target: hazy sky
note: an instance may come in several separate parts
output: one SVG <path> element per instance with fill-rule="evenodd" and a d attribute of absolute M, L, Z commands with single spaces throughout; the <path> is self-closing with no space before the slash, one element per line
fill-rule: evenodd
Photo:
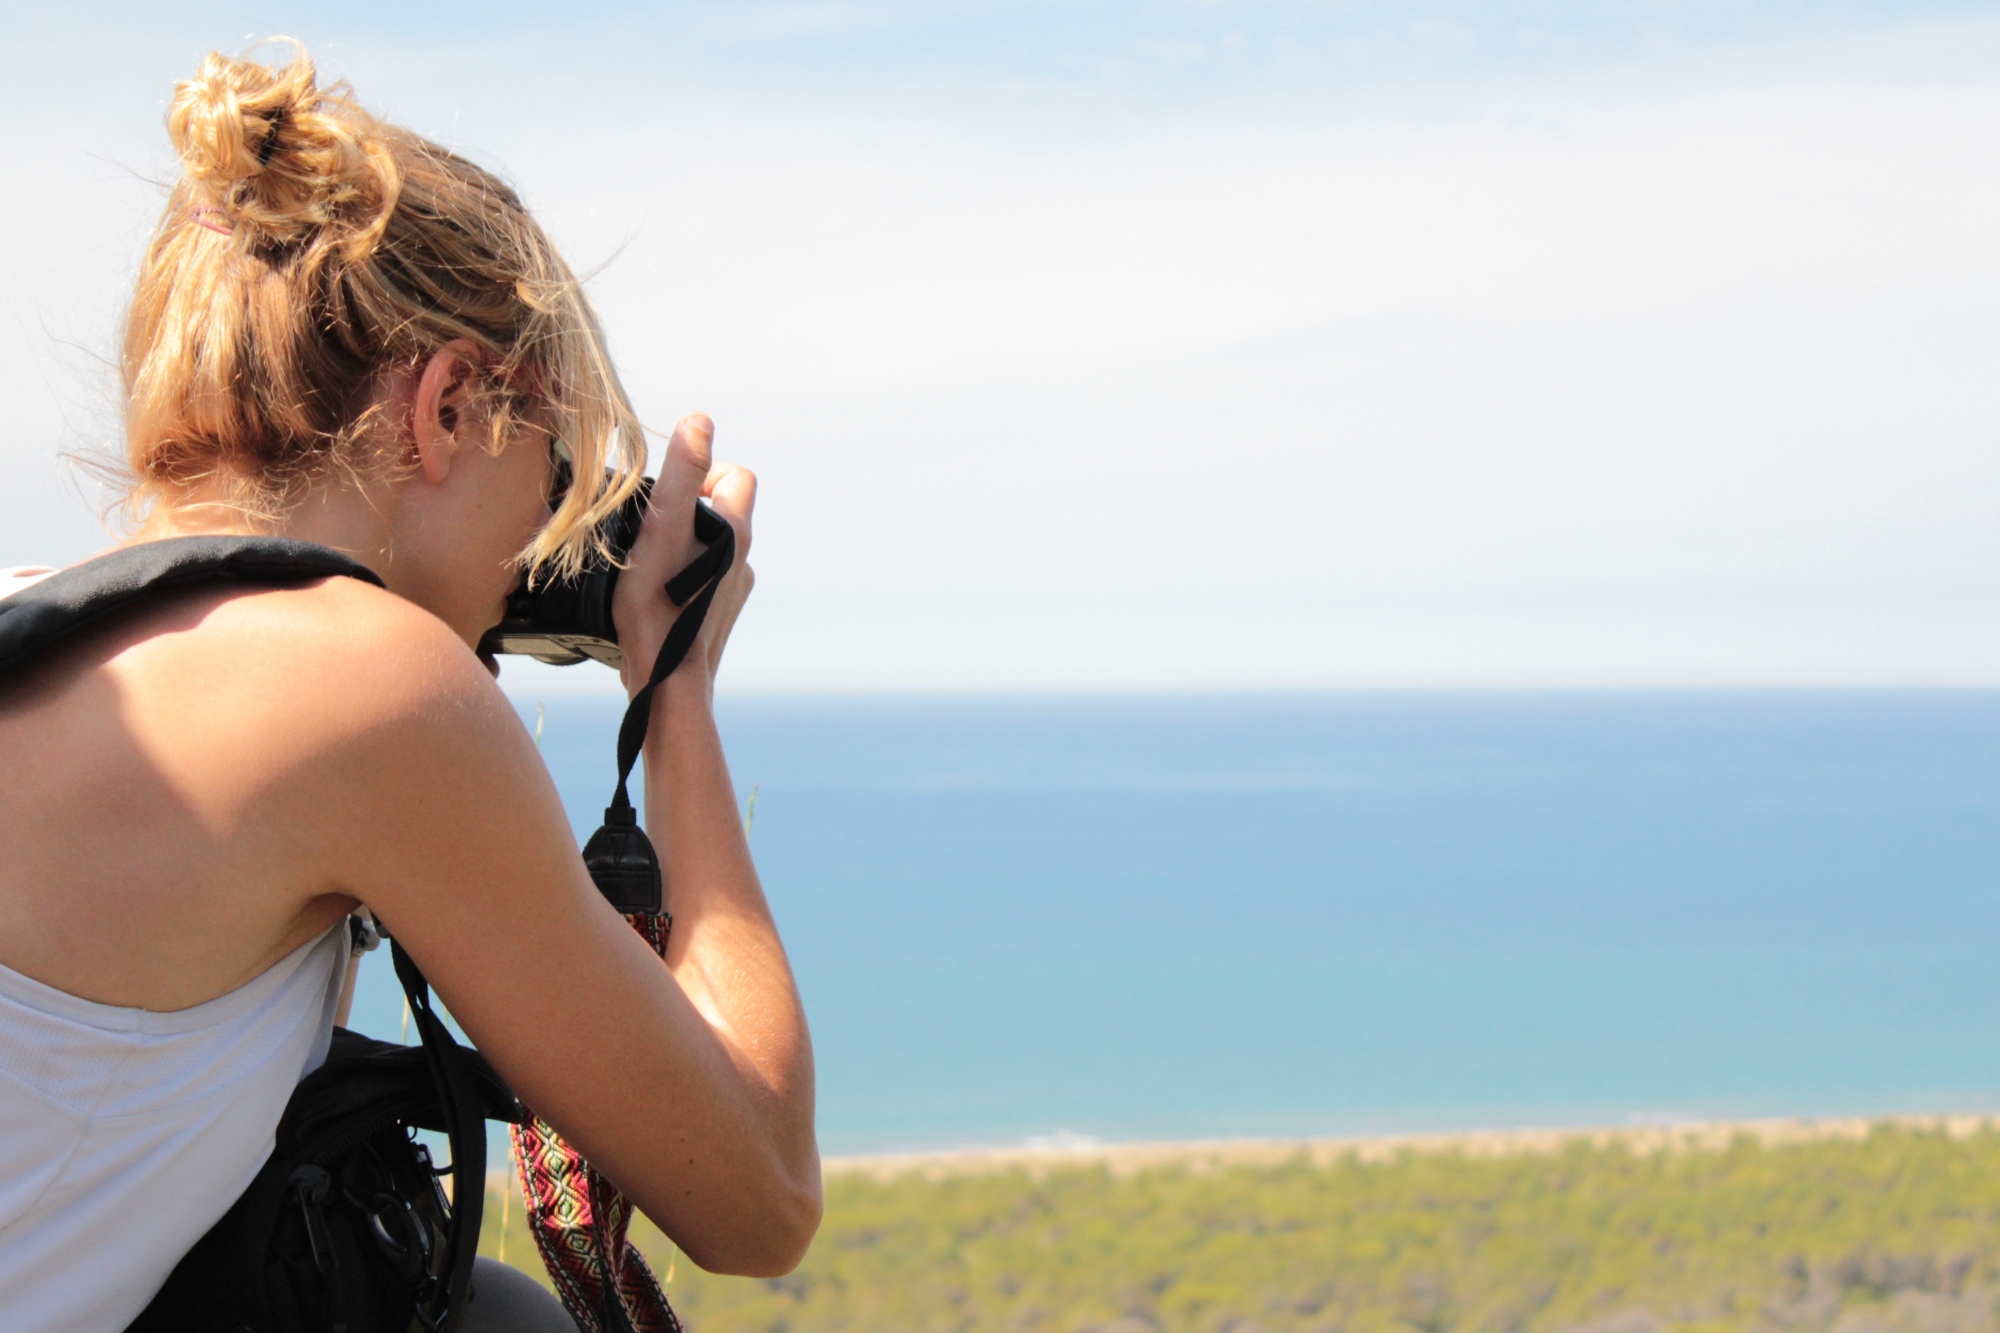
<path fill-rule="evenodd" d="M 115 388 L 104 365 L 123 292 L 170 166 L 161 119 L 172 87 L 210 49 L 289 31 L 374 107 L 503 171 L 593 279 L 627 382 L 656 426 L 698 406 L 717 417 L 720 451 L 761 472 L 758 591 L 732 650 L 730 683 L 746 690 L 2000 683 L 2000 6 L 1905 3 L 855 3 L 649 6 L 203 4 L 6 8 L 0 67 L 0 157 L 11 203 L 0 219 L 0 374 L 13 415 L 0 449 L 0 564 L 75 559 L 103 541 L 89 497 L 57 470 L 54 453 L 116 438 Z M 516 689 L 609 688 L 608 672 L 512 673 Z"/>

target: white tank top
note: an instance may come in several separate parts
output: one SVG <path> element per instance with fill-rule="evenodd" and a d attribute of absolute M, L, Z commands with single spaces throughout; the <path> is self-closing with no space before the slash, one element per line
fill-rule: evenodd
<path fill-rule="evenodd" d="M 102 1333 L 123 1329 L 145 1308 L 179 1260 L 243 1192 L 275 1146 L 275 1127 L 297 1082 L 324 1061 L 349 957 L 350 934 L 344 921 L 233 992 L 185 1010 L 157 1013 L 84 1001 L 0 965 L 0 1327 L 11 1333 Z M 0 570 L 0 597 L 21 589 L 52 569 Z"/>
<path fill-rule="evenodd" d="M 87 1002 L 0 966 L 0 1325 L 12 1333 L 97 1333 L 122 1329 L 143 1310 L 181 1257 L 242 1193 L 274 1147 L 276 1124 L 297 1082 L 325 1059 L 350 947 L 345 921 L 231 993 L 189 1009 L 159 1013 Z"/>

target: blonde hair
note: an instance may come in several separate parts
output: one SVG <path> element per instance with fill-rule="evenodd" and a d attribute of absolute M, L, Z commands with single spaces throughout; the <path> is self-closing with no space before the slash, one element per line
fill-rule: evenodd
<path fill-rule="evenodd" d="M 185 500 L 199 487 L 257 516 L 275 518 L 312 483 L 339 472 L 365 479 L 395 465 L 367 441 L 370 405 L 383 368 L 414 364 L 452 340 L 470 339 L 488 360 L 482 388 L 493 401 L 491 449 L 499 450 L 529 410 L 568 448 L 574 479 L 552 519 L 519 556 L 528 569 L 574 571 L 595 548 L 597 526 L 637 486 L 645 456 L 644 434 L 606 352 L 595 314 L 570 269 L 514 192 L 494 175 L 420 136 L 376 119 L 359 107 L 344 84 L 323 89 L 302 46 L 282 68 L 210 53 L 194 77 L 177 85 L 167 125 L 183 171 L 143 258 L 123 335 L 129 505 L 136 514 Z"/>

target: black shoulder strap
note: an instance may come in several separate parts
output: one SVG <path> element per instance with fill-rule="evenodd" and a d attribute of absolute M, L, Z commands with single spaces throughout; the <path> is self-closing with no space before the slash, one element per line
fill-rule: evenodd
<path fill-rule="evenodd" d="M 288 539 L 230 536 L 169 539 L 122 548 L 60 571 L 0 601 L 0 674 L 13 670 L 86 627 L 137 606 L 164 589 L 204 583 L 282 586 L 333 576 L 351 577 L 382 587 L 382 580 L 366 567 L 331 549 Z M 461 1049 L 431 1006 L 428 985 L 399 945 L 392 945 L 395 970 L 417 1020 L 421 1042 L 448 1125 L 455 1189 L 443 1280 L 422 1311 L 424 1328 L 454 1329 L 464 1307 L 483 1205 L 485 1144 L 483 1107 Z"/>
<path fill-rule="evenodd" d="M 465 1054 L 432 1005 L 427 981 L 400 943 L 390 939 L 393 966 L 410 1006 L 445 1119 L 451 1151 L 452 1208 L 438 1285 L 420 1305 L 416 1316 L 424 1328 L 450 1332 L 458 1328 L 469 1298 L 471 1274 L 482 1224 L 486 1176 L 485 1109 Z"/>
<path fill-rule="evenodd" d="M 7 597 L 0 597 L 0 675 L 17 668 L 76 632 L 139 604 L 160 590 L 212 581 L 277 587 L 332 576 L 352 577 L 382 587 L 382 580 L 366 567 L 333 550 L 291 539 L 231 536 L 202 536 L 169 539 L 121 548 L 60 571 Z"/>

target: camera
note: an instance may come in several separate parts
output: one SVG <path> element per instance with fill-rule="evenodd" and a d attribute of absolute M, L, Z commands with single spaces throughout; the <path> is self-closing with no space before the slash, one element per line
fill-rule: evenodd
<path fill-rule="evenodd" d="M 524 655 L 553 665 L 570 665 L 592 659 L 618 669 L 623 663 L 611 607 L 622 565 L 640 531 L 653 484 L 649 477 L 600 527 L 605 552 L 594 552 L 577 575 L 544 580 L 534 587 L 525 579 L 509 596 L 502 620 L 483 635 L 478 651 L 482 654 Z M 727 522 L 705 503 L 697 500 L 694 517 L 695 537 L 711 547 L 727 528 Z"/>

